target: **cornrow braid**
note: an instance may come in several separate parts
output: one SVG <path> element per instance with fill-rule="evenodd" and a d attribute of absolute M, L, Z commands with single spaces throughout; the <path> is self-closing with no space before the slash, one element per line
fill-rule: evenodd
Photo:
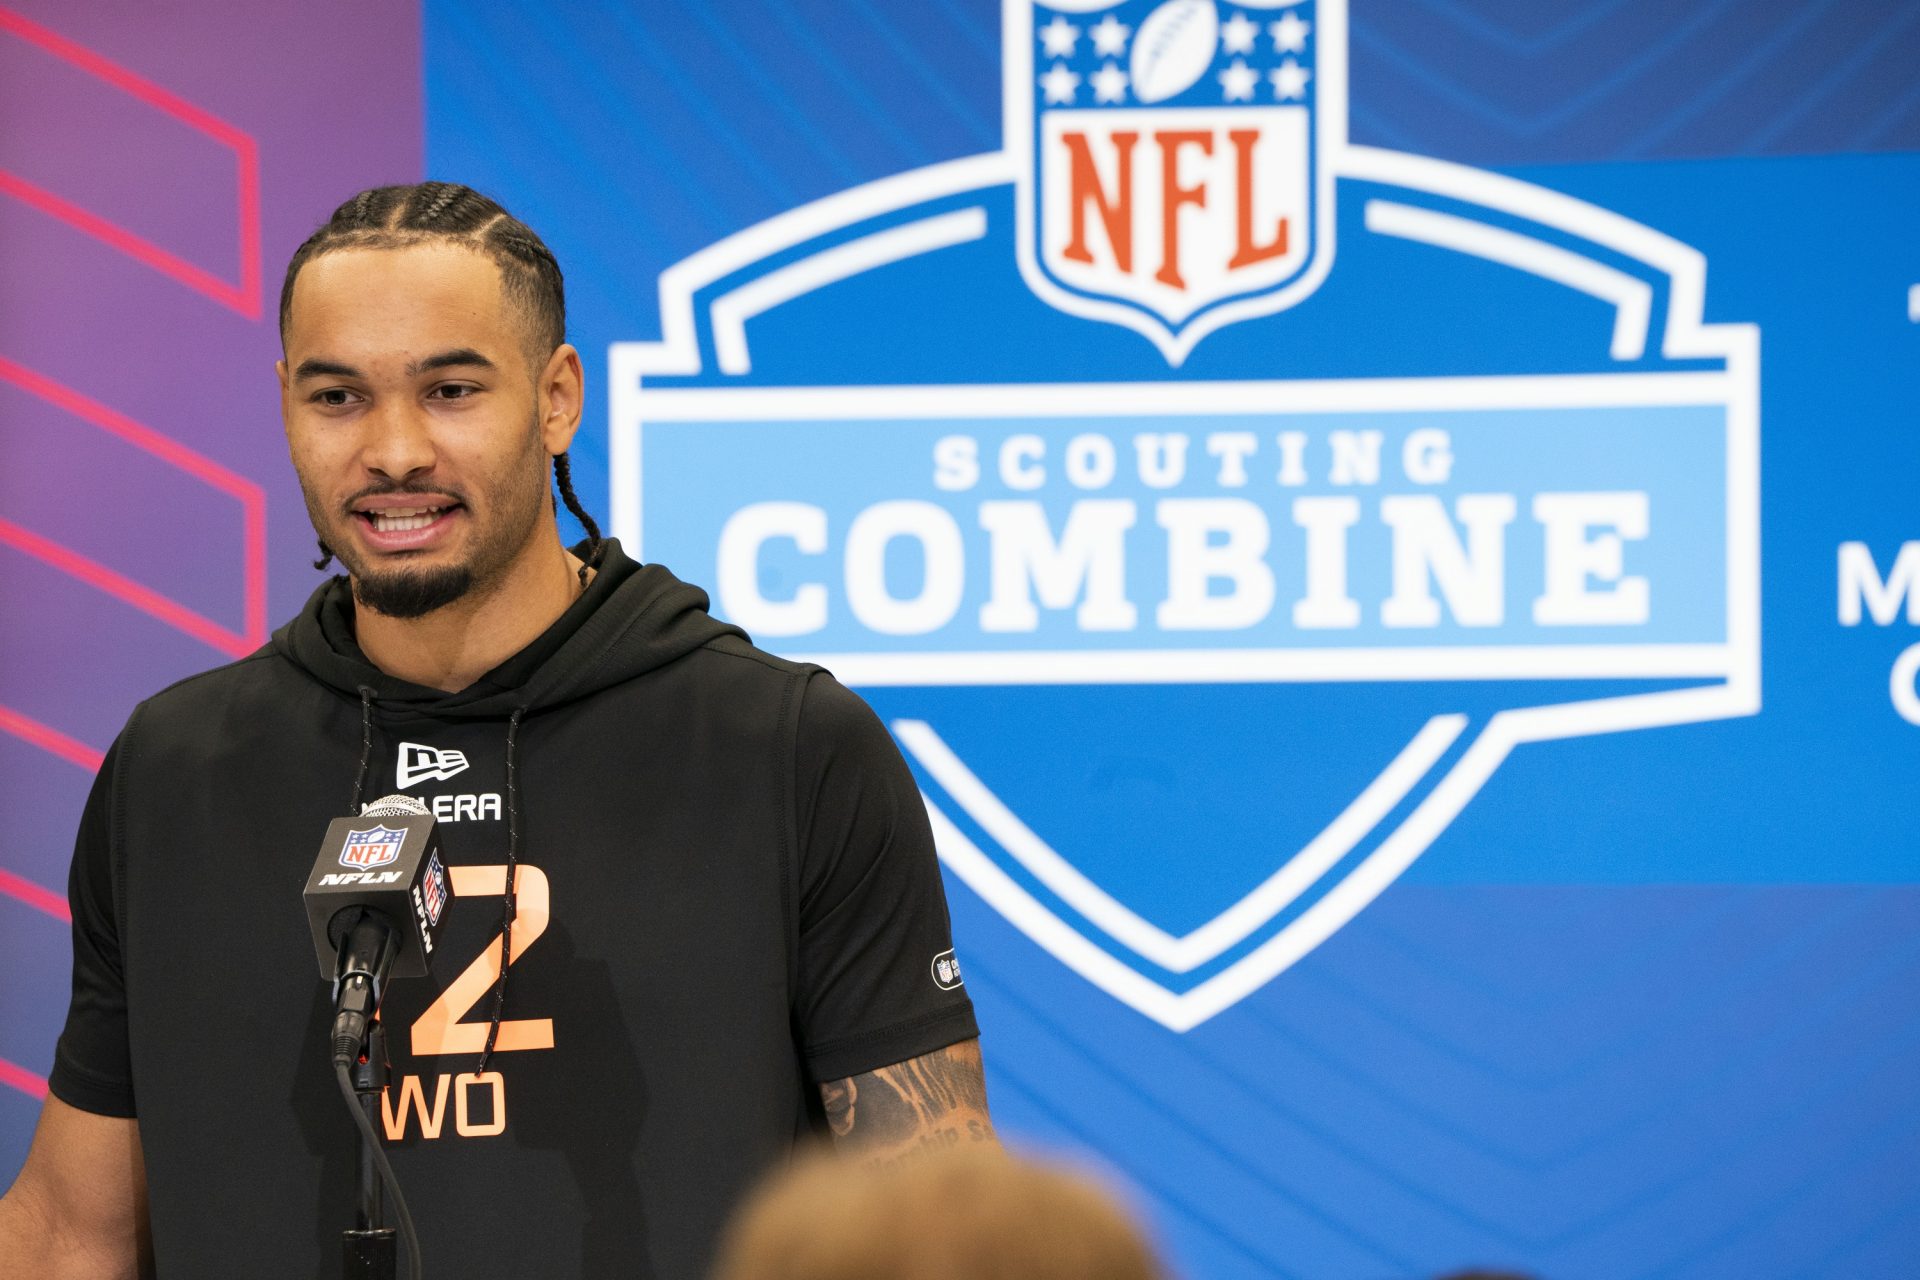
<path fill-rule="evenodd" d="M 556 258 L 538 234 L 489 197 L 461 184 L 425 181 L 417 184 L 376 187 L 360 192 L 334 210 L 327 221 L 299 246 L 289 261 L 280 296 L 279 323 L 284 346 L 295 283 L 303 267 L 317 256 L 344 249 L 397 249 L 428 242 L 460 243 L 488 257 L 498 268 L 505 298 L 522 313 L 530 362 L 537 368 L 566 340 L 564 277 Z M 589 555 L 581 571 L 582 583 L 603 557 L 605 542 L 598 525 L 573 492 L 568 458 L 564 452 L 554 459 L 555 480 L 562 502 L 589 534 Z M 334 555 L 323 541 L 315 567 L 324 571 Z"/>
<path fill-rule="evenodd" d="M 572 486 L 570 463 L 567 452 L 562 452 L 554 458 L 554 472 L 556 484 L 563 503 L 588 534 L 588 553 L 579 570 L 580 581 L 585 587 L 590 571 L 598 569 L 605 547 L 605 543 L 598 525 L 577 497 Z"/>
<path fill-rule="evenodd" d="M 538 235 L 491 198 L 458 183 L 426 182 L 412 185 L 379 187 L 361 192 L 343 204 L 295 252 L 289 262 L 280 297 L 279 321 L 284 343 L 295 283 L 301 270 L 313 258 L 336 250 L 361 248 L 392 249 L 433 241 L 464 244 L 496 263 L 508 301 L 520 309 L 527 324 L 529 357 L 538 365 L 565 340 L 564 278 L 556 259 Z"/>
<path fill-rule="evenodd" d="M 463 189 L 453 184 L 443 184 L 443 189 L 433 196 L 421 210 L 416 220 L 420 226 L 430 226 L 456 201 L 461 197 Z"/>

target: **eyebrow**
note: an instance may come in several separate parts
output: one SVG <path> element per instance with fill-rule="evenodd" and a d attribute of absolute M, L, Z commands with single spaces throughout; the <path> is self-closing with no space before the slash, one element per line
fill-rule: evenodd
<path fill-rule="evenodd" d="M 438 353 L 408 365 L 406 370 L 407 376 L 415 376 L 424 372 L 454 367 L 475 367 L 490 370 L 496 368 L 494 362 L 476 350 L 469 348 L 460 348 Z"/>
<path fill-rule="evenodd" d="M 425 372 L 458 367 L 471 367 L 491 370 L 497 368 L 494 362 L 480 352 L 470 348 L 459 348 L 437 353 L 406 365 L 405 374 L 411 378 Z M 339 362 L 313 358 L 301 361 L 293 373 L 293 381 L 324 377 L 359 379 L 365 376 L 361 370 Z"/>
<path fill-rule="evenodd" d="M 298 381 L 320 377 L 333 377 L 358 378 L 362 376 L 359 370 L 337 362 L 310 358 L 301 362 L 294 371 L 293 380 Z"/>

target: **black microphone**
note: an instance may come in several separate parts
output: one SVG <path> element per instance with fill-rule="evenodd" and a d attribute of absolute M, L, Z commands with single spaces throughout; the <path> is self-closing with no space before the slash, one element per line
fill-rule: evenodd
<path fill-rule="evenodd" d="M 336 819 L 330 826 L 303 894 L 322 978 L 333 982 L 336 1013 L 330 1038 L 334 1063 L 350 1066 L 357 1061 L 369 1024 L 376 1015 L 389 977 L 426 976 L 451 893 L 429 809 L 414 797 L 395 794 L 366 806 L 362 816 Z"/>
<path fill-rule="evenodd" d="M 362 1136 L 360 1225 L 344 1234 L 347 1275 L 395 1276 L 394 1231 L 381 1225 L 380 1195 L 372 1180 L 375 1171 L 392 1197 L 413 1280 L 422 1276 L 418 1235 L 409 1209 L 373 1124 L 375 1100 L 386 1085 L 387 1069 L 383 1037 L 375 1022 L 388 977 L 426 976 L 451 894 L 449 879 L 435 839 L 435 822 L 426 805 L 407 795 L 391 795 L 364 807 L 361 816 L 336 819 L 330 826 L 303 894 L 322 978 L 332 980 L 335 1008 L 329 1043 L 336 1082 Z"/>

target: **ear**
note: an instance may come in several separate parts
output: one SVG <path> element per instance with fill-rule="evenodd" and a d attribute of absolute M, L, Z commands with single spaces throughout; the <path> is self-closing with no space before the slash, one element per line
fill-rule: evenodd
<path fill-rule="evenodd" d="M 584 400 L 584 375 L 579 353 L 572 345 L 563 343 L 553 352 L 539 376 L 537 387 L 537 403 L 540 429 L 545 449 L 549 456 L 556 456 L 569 448 L 582 417 Z"/>

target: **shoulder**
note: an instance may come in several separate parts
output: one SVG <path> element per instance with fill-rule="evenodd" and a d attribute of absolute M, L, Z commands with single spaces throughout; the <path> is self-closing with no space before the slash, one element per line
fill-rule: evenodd
<path fill-rule="evenodd" d="M 236 661 L 182 678 L 142 701 L 135 712 L 151 717 L 170 718 L 189 716 L 197 710 L 230 703 L 236 699 L 270 692 L 300 678 L 296 668 L 269 644 Z"/>
<path fill-rule="evenodd" d="M 716 636 L 673 665 L 687 680 L 724 692 L 727 697 L 748 703 L 777 701 L 786 707 L 789 719 L 797 719 L 812 728 L 826 730 L 853 728 L 863 719 L 874 719 L 866 704 L 820 665 L 786 659 L 759 648 L 739 634 Z"/>
<path fill-rule="evenodd" d="M 856 748 L 882 746 L 887 754 L 893 754 L 891 740 L 881 720 L 867 702 L 822 668 L 814 668 L 805 685 L 801 708 L 800 730 L 804 739 L 818 745 Z"/>
<path fill-rule="evenodd" d="M 782 658 L 758 647 L 741 634 L 727 633 L 706 641 L 690 656 L 698 663 L 709 664 L 710 671 L 730 678 L 762 681 L 774 684 L 802 680 L 823 669 L 815 665 Z"/>
<path fill-rule="evenodd" d="M 304 676 L 269 644 L 242 659 L 179 680 L 137 704 L 122 735 L 122 741 L 137 740 L 141 755 L 192 749 L 239 724 L 258 724 L 280 717 L 286 710 L 289 697 L 304 687 L 319 691 L 319 686 Z"/>
<path fill-rule="evenodd" d="M 835 757 L 848 755 L 889 760 L 898 755 L 886 728 L 867 702 L 819 665 L 785 659 L 761 649 L 739 635 L 724 635 L 705 643 L 684 662 L 690 678 L 725 688 L 727 700 L 769 708 L 776 706 L 798 742 L 800 764 L 822 765 Z"/>

